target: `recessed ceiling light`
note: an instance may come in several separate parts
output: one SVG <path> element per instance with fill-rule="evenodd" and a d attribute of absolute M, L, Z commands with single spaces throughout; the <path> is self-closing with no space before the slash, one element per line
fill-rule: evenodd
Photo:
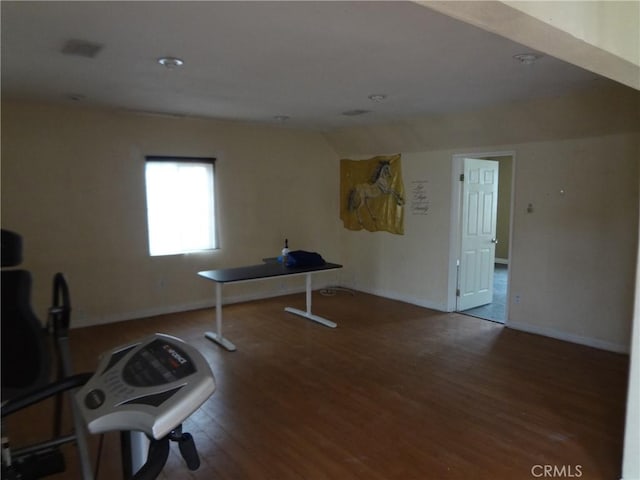
<path fill-rule="evenodd" d="M 518 54 L 513 56 L 514 59 L 518 61 L 522 64 L 529 65 L 534 63 L 543 56 L 539 54 L 529 53 L 525 53 L 523 54 Z"/>
<path fill-rule="evenodd" d="M 347 116 L 356 116 L 365 114 L 370 112 L 369 110 L 355 109 L 356 110 L 351 110 L 343 112 L 342 111 L 342 115 Z"/>
<path fill-rule="evenodd" d="M 372 94 L 367 97 L 373 102 L 379 103 L 383 101 L 387 98 L 387 95 L 385 94 Z"/>
<path fill-rule="evenodd" d="M 184 61 L 178 58 L 172 57 L 162 57 L 157 60 L 159 64 L 163 65 L 167 68 L 172 69 L 182 66 L 184 63 Z"/>

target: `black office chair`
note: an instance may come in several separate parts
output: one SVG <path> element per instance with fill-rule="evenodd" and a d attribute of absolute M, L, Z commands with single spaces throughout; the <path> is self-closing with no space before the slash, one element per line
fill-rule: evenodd
<path fill-rule="evenodd" d="M 31 276 L 28 271 L 20 269 L 8 270 L 4 267 L 14 267 L 22 263 L 22 241 L 19 235 L 3 229 L 1 233 L 1 264 L 3 268 L 1 275 L 1 317 L 2 377 L 2 401 L 27 393 L 48 383 L 50 370 L 50 358 L 45 340 L 46 332 L 32 310 L 30 301 L 31 291 Z"/>
<path fill-rule="evenodd" d="M 84 426 L 73 402 L 72 410 L 75 433 L 62 434 L 62 405 L 64 393 L 81 386 L 91 379 L 92 373 L 72 375 L 68 343 L 71 312 L 71 303 L 67 282 L 61 273 L 55 274 L 53 281 L 53 296 L 46 328 L 40 322 L 32 310 L 30 302 L 31 288 L 31 274 L 25 270 L 4 268 L 18 266 L 22 261 L 22 240 L 19 234 L 1 229 L 2 296 L 0 300 L 1 307 L 2 361 L 2 397 L 1 416 L 3 423 L 1 479 L 6 480 L 28 480 L 37 479 L 64 471 L 66 466 L 60 447 L 67 443 L 76 443 L 82 479 L 93 479 Z M 4 422 L 9 415 L 52 397 L 55 401 L 52 438 L 39 443 L 16 449 L 9 448 L 8 437 Z M 191 436 L 178 425 L 167 437 L 150 442 L 146 463 L 136 473 L 125 469 L 126 478 L 134 480 L 153 480 L 161 473 L 169 455 L 169 442 L 177 442 L 189 469 L 194 470 L 199 467 L 200 462 Z M 123 465 L 130 463 L 128 445 L 123 445 Z"/>
<path fill-rule="evenodd" d="M 65 470 L 64 458 L 58 448 L 65 443 L 75 442 L 81 447 L 77 434 L 62 435 L 61 426 L 63 393 L 87 382 L 92 374 L 69 375 L 68 358 L 62 350 L 67 340 L 71 309 L 68 288 L 63 275 L 59 273 L 54 276 L 53 289 L 53 304 L 50 310 L 47 328 L 43 326 L 31 308 L 31 275 L 27 270 L 13 268 L 22 262 L 22 236 L 2 228 L 1 233 L 1 304 L 2 406 L 1 415 L 3 420 L 10 414 L 51 397 L 55 397 L 55 407 L 52 436 L 50 440 L 11 451 L 7 441 L 3 442 L 2 478 L 39 478 Z M 52 382 L 52 371 L 55 364 L 56 374 Z M 81 450 L 86 450 L 83 438 Z M 4 427 L 2 436 L 7 437 Z"/>

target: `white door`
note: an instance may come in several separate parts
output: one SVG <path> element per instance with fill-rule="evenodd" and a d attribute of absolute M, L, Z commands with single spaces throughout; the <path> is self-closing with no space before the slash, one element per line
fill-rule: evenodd
<path fill-rule="evenodd" d="M 457 310 L 461 311 L 487 304 L 492 302 L 493 292 L 493 281 L 495 257 L 498 186 L 499 165 L 498 161 L 465 158 L 462 194 L 462 227 L 458 298 Z"/>

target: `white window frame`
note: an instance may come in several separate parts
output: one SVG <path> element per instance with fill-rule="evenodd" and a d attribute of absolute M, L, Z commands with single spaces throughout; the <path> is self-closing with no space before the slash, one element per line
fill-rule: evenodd
<path fill-rule="evenodd" d="M 145 156 L 145 186 L 147 213 L 148 246 L 150 256 L 175 255 L 214 250 L 218 248 L 217 233 L 217 221 L 215 199 L 215 158 L 208 158 L 165 156 Z"/>

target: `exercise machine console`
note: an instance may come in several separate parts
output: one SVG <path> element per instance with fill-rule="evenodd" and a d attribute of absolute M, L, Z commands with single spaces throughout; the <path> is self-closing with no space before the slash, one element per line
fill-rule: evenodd
<path fill-rule="evenodd" d="M 214 377 L 207 362 L 199 351 L 178 338 L 163 334 L 154 334 L 132 344 L 116 348 L 102 356 L 95 374 L 75 395 L 76 402 L 89 432 L 95 434 L 113 431 L 123 431 L 128 437 L 123 436 L 123 461 L 128 457 L 130 465 L 124 465 L 126 479 L 149 463 L 155 441 L 165 441 L 168 455 L 168 440 L 177 441 L 189 468 L 195 469 L 199 464 L 192 437 L 187 433 L 182 433 L 181 423 L 199 408 L 215 391 Z"/>
<path fill-rule="evenodd" d="M 155 334 L 132 345 L 116 348 L 102 357 L 95 374 L 75 395 L 89 431 L 93 434 L 119 430 L 140 430 L 156 440 L 167 435 L 175 426 L 180 424 L 211 396 L 215 388 L 214 379 L 208 364 L 197 350 L 178 338 L 162 334 Z"/>

